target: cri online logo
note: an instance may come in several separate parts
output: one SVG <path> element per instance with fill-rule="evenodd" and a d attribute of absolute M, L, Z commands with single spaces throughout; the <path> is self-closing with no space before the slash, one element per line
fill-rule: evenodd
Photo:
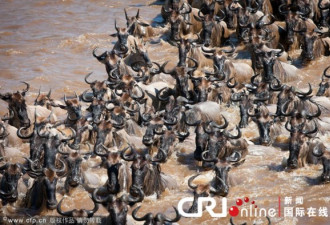
<path fill-rule="evenodd" d="M 239 215 L 239 214 L 243 217 L 265 217 L 267 216 L 272 217 L 276 217 L 276 208 L 269 208 L 268 210 L 264 208 L 258 208 L 254 201 L 250 201 L 248 197 L 241 199 L 237 199 L 236 206 L 230 206 L 228 213 L 227 211 L 227 198 L 222 198 L 221 204 L 222 212 L 220 213 L 216 213 L 212 210 L 217 207 L 216 200 L 211 197 L 199 197 L 197 202 L 198 206 L 197 209 L 197 213 L 188 213 L 183 210 L 183 205 L 187 202 L 193 202 L 194 198 L 192 197 L 187 197 L 180 200 L 178 204 L 178 210 L 181 215 L 185 217 L 202 217 L 203 211 L 203 203 L 209 203 L 205 206 L 205 210 L 213 217 L 227 217 L 229 212 L 230 216 L 235 217 Z M 249 204 L 249 208 L 242 208 L 240 211 L 237 206 L 242 206 L 244 201 L 245 204 Z M 280 216 L 280 210 L 279 213 Z"/>

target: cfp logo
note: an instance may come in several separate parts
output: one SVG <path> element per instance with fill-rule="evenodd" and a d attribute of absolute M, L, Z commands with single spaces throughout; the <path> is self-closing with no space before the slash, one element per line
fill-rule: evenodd
<path fill-rule="evenodd" d="M 211 216 L 216 218 L 225 217 L 227 216 L 227 198 L 222 198 L 222 212 L 220 213 L 216 213 L 212 210 L 216 207 L 216 201 L 214 198 L 210 197 L 199 197 L 198 200 L 197 205 L 198 203 L 198 209 L 197 213 L 188 213 L 183 210 L 183 205 L 187 202 L 193 202 L 194 198 L 192 197 L 188 197 L 181 199 L 178 204 L 178 210 L 181 215 L 185 217 L 202 217 L 203 209 L 202 210 L 203 204 L 203 202 L 209 203 L 210 202 L 212 204 L 208 204 L 205 208 L 206 210 Z"/>

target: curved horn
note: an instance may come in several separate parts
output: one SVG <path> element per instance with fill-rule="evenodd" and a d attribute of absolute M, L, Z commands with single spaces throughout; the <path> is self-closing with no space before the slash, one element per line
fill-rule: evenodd
<path fill-rule="evenodd" d="M 96 55 L 96 51 L 98 48 L 99 47 L 95 47 L 93 50 L 93 53 L 92 53 L 95 58 L 100 61 L 105 59 L 104 58 L 104 57 L 101 56 L 103 55 L 98 55 L 100 56 Z"/>
<path fill-rule="evenodd" d="M 88 99 L 87 95 L 87 91 L 89 90 L 85 90 L 82 95 L 82 100 L 85 102 L 92 102 L 93 100 L 93 98 Z"/>
<path fill-rule="evenodd" d="M 201 174 L 196 174 L 198 175 L 195 175 L 189 178 L 188 182 L 188 186 L 192 189 L 195 190 L 198 186 L 197 185 L 193 185 L 192 183 L 195 178 Z"/>
<path fill-rule="evenodd" d="M 215 48 L 211 49 L 205 49 L 205 47 L 203 44 L 201 48 L 203 52 L 208 53 L 215 53 L 216 51 L 216 49 Z"/>
<path fill-rule="evenodd" d="M 291 133 L 294 133 L 294 129 L 292 129 L 292 126 L 290 129 L 289 125 L 289 121 L 287 121 L 285 125 L 285 127 L 287 130 L 288 131 Z"/>
<path fill-rule="evenodd" d="M 110 195 L 104 198 L 99 199 L 97 195 L 98 189 L 97 187 L 93 192 L 92 195 L 92 200 L 96 203 L 105 203 L 111 200 L 114 200 L 115 197 L 112 195 Z"/>
<path fill-rule="evenodd" d="M 94 203 L 94 208 L 91 210 L 85 210 L 86 214 L 87 212 L 88 217 L 92 217 L 93 216 L 95 212 L 97 212 L 99 208 L 98 204 L 95 204 L 97 203 L 93 201 Z"/>
<path fill-rule="evenodd" d="M 295 111 L 295 107 L 293 107 L 293 108 L 290 112 L 286 113 L 285 112 L 285 106 L 292 101 L 289 100 L 287 101 L 281 106 L 280 111 L 281 109 L 281 114 L 284 116 L 288 116 L 293 115 L 291 114 Z"/>
<path fill-rule="evenodd" d="M 228 137 L 226 138 L 235 139 L 239 139 L 241 136 L 241 131 L 239 127 L 237 125 L 236 128 L 238 130 L 238 134 L 236 136 L 231 134 L 226 131 L 224 131 L 224 136 Z"/>
<path fill-rule="evenodd" d="M 313 90 L 312 89 L 310 82 L 309 85 L 309 90 L 307 92 L 295 91 L 295 93 L 301 95 L 306 96 L 311 94 Z"/>
<path fill-rule="evenodd" d="M 120 152 L 121 158 L 125 160 L 126 161 L 134 161 L 136 153 L 135 150 L 133 153 L 130 157 L 126 156 L 125 153 L 128 148 L 124 149 L 124 150 Z M 131 149 L 132 151 L 132 148 Z"/>
<path fill-rule="evenodd" d="M 281 15 L 285 15 L 288 14 L 288 10 L 285 10 L 282 8 L 287 7 L 286 3 L 283 4 L 278 7 L 278 10 Z"/>
<path fill-rule="evenodd" d="M 24 81 L 20 83 L 23 83 L 27 86 L 25 87 L 27 88 L 23 89 L 22 93 L 23 97 L 27 91 L 28 91 L 30 87 L 29 83 L 28 83 Z"/>
<path fill-rule="evenodd" d="M 177 125 L 178 119 L 175 115 L 173 118 L 174 118 L 173 121 L 167 120 L 164 118 L 163 120 L 165 125 L 174 126 L 176 123 Z"/>
<path fill-rule="evenodd" d="M 134 220 L 139 221 L 146 221 L 149 216 L 151 217 L 152 216 L 152 213 L 150 213 L 147 214 L 142 217 L 137 217 L 137 215 L 136 215 L 138 211 L 141 207 L 142 206 L 139 206 L 133 210 L 132 213 L 132 218 L 133 216 Z M 151 214 L 151 216 L 149 215 Z"/>
<path fill-rule="evenodd" d="M 228 80 L 226 83 L 226 84 L 228 88 L 232 88 L 236 87 L 238 83 L 237 82 L 235 78 L 236 77 L 233 77 L 229 79 Z M 234 80 L 234 84 L 231 84 L 231 81 Z"/>
<path fill-rule="evenodd" d="M 139 85 L 135 84 L 134 86 L 136 86 L 140 91 L 142 93 L 141 96 L 137 96 L 132 93 L 132 89 L 129 89 L 129 95 L 130 95 L 132 99 L 136 100 L 140 100 L 144 98 L 145 96 L 145 94 L 143 90 Z"/>
<path fill-rule="evenodd" d="M 117 27 L 117 23 L 115 18 L 115 22 L 114 25 L 117 32 L 119 32 L 119 28 Z"/>
<path fill-rule="evenodd" d="M 324 70 L 323 75 L 324 76 L 328 78 L 330 78 L 330 73 L 328 76 L 327 72 L 330 67 L 330 66 L 328 67 Z"/>
<path fill-rule="evenodd" d="M 173 219 L 171 219 L 165 216 L 164 220 L 168 222 L 172 223 L 176 222 L 180 220 L 181 216 L 178 211 L 176 207 L 172 206 L 174 208 L 176 215 L 177 216 Z"/>
<path fill-rule="evenodd" d="M 233 53 L 234 52 L 236 48 L 234 44 L 230 41 L 227 42 L 230 44 L 231 48 L 230 50 L 224 50 L 226 49 L 222 50 L 222 51 L 226 53 Z"/>
<path fill-rule="evenodd" d="M 270 90 L 275 91 L 281 91 L 283 89 L 283 85 L 281 85 L 281 83 L 279 79 L 274 76 L 274 78 L 271 82 L 269 86 Z M 275 85 L 273 85 L 273 81 L 275 80 L 277 84 Z"/>
<path fill-rule="evenodd" d="M 165 87 L 163 88 L 158 91 L 156 91 L 156 95 L 157 99 L 161 101 L 168 102 L 170 97 L 171 96 L 169 96 L 165 98 L 161 97 L 161 92 L 166 89 L 168 89 L 168 87 Z"/>
<path fill-rule="evenodd" d="M 320 0 L 318 3 L 318 8 L 321 10 L 325 10 L 330 8 L 330 5 L 323 7 L 322 7 L 321 3 L 323 2 Z"/>
<path fill-rule="evenodd" d="M 223 119 L 224 119 L 224 123 L 222 125 L 218 125 L 216 122 L 212 121 L 210 124 L 210 125 L 219 129 L 223 129 L 227 128 L 229 124 L 225 117 L 222 115 Z"/>
<path fill-rule="evenodd" d="M 129 18 L 125 7 L 124 9 L 125 17 L 128 22 Z"/>
<path fill-rule="evenodd" d="M 62 202 L 64 199 L 63 197 L 58 204 L 57 207 L 57 212 L 61 215 L 69 217 L 70 217 L 74 216 L 72 215 L 73 211 L 74 210 L 64 212 L 63 210 L 62 212 L 61 206 Z"/>
<path fill-rule="evenodd" d="M 258 112 L 253 114 L 251 113 L 254 108 L 253 106 L 249 108 L 247 112 L 248 116 L 253 117 L 261 116 L 260 115 L 261 113 L 258 109 Z"/>
<path fill-rule="evenodd" d="M 164 74 L 174 75 L 175 73 L 175 68 L 170 71 L 166 71 L 165 68 L 165 67 L 168 63 L 170 61 L 166 61 L 165 64 L 164 62 L 160 68 L 161 72 L 166 73 Z"/>
<path fill-rule="evenodd" d="M 87 80 L 89 77 L 93 72 L 88 73 L 85 77 L 85 81 L 86 83 L 92 85 L 90 84 L 95 84 L 96 82 L 96 80 L 92 82 L 90 82 Z"/>
<path fill-rule="evenodd" d="M 239 162 L 241 160 L 242 156 L 240 152 L 235 151 L 231 156 L 227 157 L 227 160 L 230 162 Z"/>
<path fill-rule="evenodd" d="M 4 121 L 12 119 L 14 116 L 14 111 L 12 109 L 8 108 L 9 114 L 9 116 L 7 117 L 3 117 L 0 119 Z"/>
<path fill-rule="evenodd" d="M 316 122 L 315 121 L 314 119 L 313 123 L 314 121 L 314 129 L 309 131 L 304 131 L 303 129 L 302 133 L 306 135 L 312 134 L 318 132 L 318 127 Z"/>
<path fill-rule="evenodd" d="M 198 61 L 192 58 L 188 57 L 187 58 L 194 62 L 195 65 L 192 67 L 188 67 L 188 71 L 191 72 L 189 71 L 193 71 L 197 70 L 197 69 L 199 65 Z"/>
<path fill-rule="evenodd" d="M 315 114 L 311 114 L 307 113 L 307 117 L 311 118 L 315 118 L 320 116 L 321 114 L 321 110 L 318 104 L 317 104 L 313 102 L 317 107 L 317 112 Z"/>
<path fill-rule="evenodd" d="M 30 128 L 28 127 L 22 127 L 18 129 L 17 132 L 17 136 L 22 139 L 30 139 L 34 134 L 34 132 L 31 132 L 31 134 L 27 135 L 26 136 L 21 133 L 23 129 L 24 130 Z"/>
<path fill-rule="evenodd" d="M 202 154 L 202 160 L 206 162 L 210 162 L 217 163 L 218 161 L 218 159 L 217 158 L 209 159 L 206 158 L 206 154 L 210 151 L 204 151 Z"/>
<path fill-rule="evenodd" d="M 156 62 L 151 62 L 154 64 L 158 67 L 158 70 L 156 70 L 153 68 L 152 67 L 153 70 L 150 69 L 149 73 L 151 74 L 149 75 L 155 75 L 161 73 L 161 69 L 159 68 L 161 68 L 160 64 Z"/>
<path fill-rule="evenodd" d="M 166 157 L 167 155 L 165 151 L 161 148 L 159 148 L 159 150 L 162 154 L 161 153 L 162 157 L 160 159 L 156 158 L 158 159 L 154 159 L 150 160 L 153 162 L 157 162 L 155 163 L 160 162 L 165 162 L 166 161 Z"/>

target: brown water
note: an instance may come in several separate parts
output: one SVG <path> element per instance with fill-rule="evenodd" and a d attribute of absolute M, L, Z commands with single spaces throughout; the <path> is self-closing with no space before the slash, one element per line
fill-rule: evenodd
<path fill-rule="evenodd" d="M 117 19 L 119 26 L 124 27 L 126 23 L 122 8 L 127 7 L 129 15 L 134 15 L 139 7 L 141 17 L 151 22 L 160 12 L 160 5 L 150 5 L 153 1 L 133 0 L 135 1 L 93 0 L 80 1 L 68 0 L 37 1 L 33 0 L 1 0 L 0 5 L 0 78 L 1 92 L 18 90 L 24 86 L 19 81 L 25 81 L 31 83 L 31 88 L 27 98 L 28 102 L 32 104 L 40 86 L 43 93 L 52 88 L 54 99 L 61 99 L 64 93 L 71 95 L 76 91 L 81 94 L 88 86 L 83 79 L 85 74 L 94 70 L 94 77 L 99 80 L 106 79 L 105 68 L 92 57 L 92 51 L 96 46 L 103 50 L 111 49 L 115 38 L 109 36 L 114 30 L 114 19 Z M 249 153 L 244 164 L 238 168 L 234 168 L 229 172 L 236 182 L 235 186 L 231 187 L 228 197 L 228 207 L 233 206 L 237 198 L 248 197 L 256 202 L 258 206 L 268 208 L 273 207 L 277 209 L 279 196 L 283 202 L 285 196 L 293 196 L 293 207 L 296 196 L 304 196 L 303 208 L 326 206 L 330 211 L 330 185 L 316 185 L 318 177 L 321 173 L 321 166 L 308 166 L 289 173 L 283 170 L 281 164 L 283 157 L 288 157 L 288 151 L 283 151 L 275 147 L 261 147 L 251 143 Z M 175 155 L 161 168 L 165 173 L 170 174 L 177 180 L 180 187 L 176 190 L 166 191 L 159 200 L 148 198 L 144 200 L 139 215 L 148 211 L 173 214 L 172 205 L 176 206 L 180 199 L 192 195 L 187 185 L 188 178 L 197 172 L 193 161 L 181 159 L 194 151 L 194 139 L 192 135 L 185 143 L 177 145 L 176 149 L 181 156 L 179 162 Z M 301 70 L 308 76 L 297 82 L 300 87 L 307 87 L 308 81 L 316 88 L 323 70 L 330 62 L 329 58 L 323 57 Z M 177 49 L 163 42 L 149 45 L 149 53 L 152 60 L 161 63 L 176 56 Z M 299 218 L 283 218 L 283 203 L 280 217 L 272 218 L 273 224 L 311 224 L 324 225 L 330 223 L 330 219 L 320 217 L 310 218 L 306 216 Z M 92 204 L 85 190 L 77 189 L 64 203 L 64 208 L 93 208 Z M 196 219 L 182 218 L 178 224 L 229 224 L 229 218 L 213 219 L 205 211 L 203 217 Z M 256 126 L 251 122 L 250 126 L 244 132 L 244 137 L 250 140 L 257 137 Z M 238 218 L 234 219 L 237 223 L 246 221 L 250 224 L 255 221 L 259 224 L 265 224 L 265 218 Z M 105 170 L 91 169 L 102 178 L 106 175 Z M 1 100 L 0 105 L 0 114 L 4 115 L 6 104 Z M 25 144 L 19 148 L 23 151 L 22 155 L 26 155 L 29 147 Z M 96 215 L 107 215 L 106 210 L 101 207 Z M 56 211 L 44 211 L 44 215 L 57 215 Z M 327 144 L 330 142 L 329 135 L 320 138 Z M 237 122 L 238 114 L 237 109 L 233 114 Z M 285 143 L 288 132 L 281 141 Z M 57 199 L 61 199 L 62 195 L 58 192 Z"/>

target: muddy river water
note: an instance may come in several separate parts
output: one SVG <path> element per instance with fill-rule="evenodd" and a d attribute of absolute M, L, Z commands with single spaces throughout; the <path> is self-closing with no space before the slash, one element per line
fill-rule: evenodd
<path fill-rule="evenodd" d="M 72 97 L 75 91 L 79 94 L 90 87 L 84 82 L 84 76 L 93 70 L 94 78 L 100 80 L 106 79 L 105 68 L 92 55 L 92 51 L 96 46 L 103 50 L 111 49 L 116 39 L 108 35 L 115 32 L 114 25 L 115 18 L 121 27 L 126 26 L 124 7 L 131 16 L 139 9 L 142 17 L 156 26 L 161 20 L 159 15 L 161 6 L 153 1 L 132 0 L 128 1 L 102 0 L 48 0 L 0 0 L 0 93 L 19 90 L 25 86 L 19 81 L 27 81 L 31 86 L 27 96 L 27 102 L 32 105 L 40 86 L 43 93 L 52 88 L 52 97 L 61 101 L 64 93 Z M 278 143 L 268 147 L 252 144 L 258 134 L 256 126 L 252 121 L 249 126 L 243 130 L 243 135 L 249 142 L 249 153 L 244 164 L 230 170 L 230 175 L 234 181 L 227 197 L 228 201 L 228 207 L 235 205 L 236 199 L 247 197 L 251 200 L 239 208 L 250 207 L 252 200 L 260 208 L 275 208 L 276 216 L 271 218 L 272 224 L 292 225 L 297 224 L 305 224 L 325 225 L 330 223 L 330 218 L 319 216 L 319 207 L 326 207 L 330 211 L 330 184 L 318 184 L 318 180 L 323 168 L 319 165 L 307 166 L 290 172 L 286 171 L 282 165 L 283 158 L 289 155 L 287 144 L 289 133 L 285 130 L 278 139 Z M 184 143 L 176 144 L 176 152 L 166 163 L 161 165 L 162 171 L 173 176 L 178 184 L 178 188 L 174 190 L 166 190 L 159 199 L 148 197 L 143 202 L 138 215 L 148 212 L 162 212 L 170 216 L 175 215 L 172 206 L 176 206 L 181 198 L 192 196 L 192 192 L 187 185 L 187 179 L 197 172 L 192 155 L 194 148 L 194 136 L 192 134 Z M 305 74 L 304 78 L 294 83 L 304 89 L 309 81 L 316 92 L 323 70 L 330 64 L 330 58 L 322 57 L 305 67 L 301 68 L 301 72 Z M 174 64 L 177 57 L 177 48 L 156 39 L 148 44 L 149 55 L 152 60 L 160 63 L 170 59 Z M 84 188 L 78 188 L 64 200 L 63 209 L 84 208 L 92 208 L 93 204 Z M 229 224 L 229 215 L 224 218 L 212 218 L 205 210 L 201 218 L 181 218 L 178 224 L 203 224 L 207 225 L 224 224 Z M 250 224 L 267 224 L 266 218 L 253 215 L 248 217 L 239 216 L 234 219 L 237 225 L 246 222 Z M 285 207 L 293 207 L 294 216 L 297 208 L 301 207 L 305 209 L 305 215 L 301 217 L 284 216 Z M 89 168 L 88 163 L 84 163 L 84 169 L 96 174 L 102 181 L 106 181 L 106 169 Z M 13 154 L 12 160 L 22 161 L 21 156 L 28 156 L 27 144 L 12 147 L 20 152 L 20 159 Z M 239 119 L 238 108 L 227 111 L 230 123 L 236 123 Z M 25 214 L 13 205 L 4 210 L 8 215 Z M 211 171 L 205 172 L 198 182 L 206 182 L 211 176 Z M 320 137 L 329 148 L 330 137 L 328 132 Z M 0 101 L 0 116 L 7 111 L 5 102 Z M 316 208 L 316 217 L 310 217 L 307 213 L 308 208 Z M 44 210 L 42 215 L 58 215 L 56 210 L 50 211 Z M 107 215 L 107 210 L 101 207 L 96 215 Z M 303 197 L 303 204 L 296 204 L 296 197 Z M 219 207 L 214 211 L 221 212 L 220 197 L 216 198 Z M 131 224 L 143 224 L 134 221 L 131 216 L 127 216 Z M 292 197 L 292 203 L 285 202 L 285 197 Z M 56 194 L 58 202 L 63 196 L 60 192 Z"/>

